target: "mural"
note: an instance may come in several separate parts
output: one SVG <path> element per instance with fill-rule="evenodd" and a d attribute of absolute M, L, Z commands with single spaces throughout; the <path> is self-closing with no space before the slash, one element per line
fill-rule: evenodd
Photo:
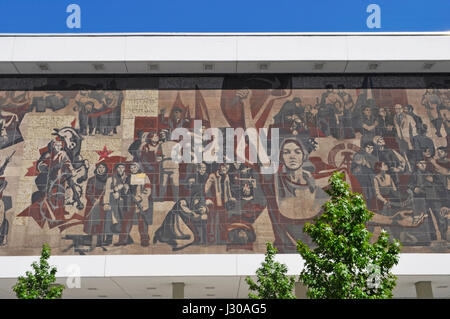
<path fill-rule="evenodd" d="M 105 78 L 25 78 L 0 80 L 0 200 L 0 255 L 37 255 L 43 242 L 49 242 L 55 254 L 163 254 L 186 253 L 264 253 L 266 241 L 272 241 L 281 253 L 295 253 L 297 240 L 310 241 L 301 228 L 321 213 L 321 206 L 328 198 L 324 190 L 331 174 L 336 171 L 344 172 L 354 191 L 362 193 L 375 216 L 367 226 L 376 236 L 383 228 L 403 243 L 403 252 L 449 252 L 450 168 L 449 148 L 450 132 L 450 79 L 446 76 L 290 76 L 247 76 L 215 77 Z M 268 174 L 266 158 L 270 158 L 273 170 Z M 252 139 L 253 130 L 257 134 L 256 145 Z"/>

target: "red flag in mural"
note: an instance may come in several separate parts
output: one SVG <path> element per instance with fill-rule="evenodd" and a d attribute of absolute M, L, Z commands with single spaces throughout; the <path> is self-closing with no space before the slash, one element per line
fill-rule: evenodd
<path fill-rule="evenodd" d="M 195 112 L 194 116 L 195 120 L 202 120 L 203 125 L 208 128 L 210 128 L 211 124 L 209 115 L 206 103 L 202 94 L 197 85 L 196 84 L 195 99 Z"/>
<path fill-rule="evenodd" d="M 177 96 L 172 106 L 172 108 L 170 112 L 169 118 L 172 118 L 174 114 L 174 112 L 178 109 L 181 111 L 182 115 L 182 117 L 185 117 L 187 115 L 188 107 L 185 105 L 184 104 L 181 99 L 180 93 L 178 91 Z"/>

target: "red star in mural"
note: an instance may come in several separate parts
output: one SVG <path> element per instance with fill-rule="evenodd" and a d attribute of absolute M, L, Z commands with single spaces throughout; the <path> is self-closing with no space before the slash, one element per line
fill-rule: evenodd
<path fill-rule="evenodd" d="M 95 152 L 100 156 L 100 157 L 98 161 L 100 162 L 103 158 L 104 159 L 108 158 L 111 153 L 113 153 L 113 151 L 109 151 L 105 145 L 103 149 L 104 150 L 98 151 Z"/>

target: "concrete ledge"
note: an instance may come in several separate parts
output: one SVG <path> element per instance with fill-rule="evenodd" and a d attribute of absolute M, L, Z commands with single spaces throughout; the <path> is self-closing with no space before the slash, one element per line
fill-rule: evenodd
<path fill-rule="evenodd" d="M 81 277 L 113 277 L 164 276 L 241 276 L 254 275 L 255 271 L 260 265 L 264 258 L 263 254 L 224 254 L 190 255 L 132 255 L 54 256 L 50 257 L 50 263 L 58 268 L 58 277 L 68 277 L 78 270 Z M 450 254 L 401 254 L 399 264 L 393 269 L 394 275 L 450 275 Z M 31 270 L 31 263 L 38 260 L 38 256 L 9 256 L 0 258 L 0 278 L 14 278 L 25 274 L 26 270 Z M 278 254 L 277 260 L 286 264 L 290 275 L 298 275 L 303 267 L 303 261 L 298 254 Z"/>
<path fill-rule="evenodd" d="M 128 35 L 106 36 L 0 36 L 0 74 L 52 74 L 75 73 L 94 74 L 113 73 L 122 74 L 147 73 L 151 74 L 178 73 L 343 73 L 374 72 L 450 72 L 450 35 L 441 34 L 431 35 L 396 34 L 386 35 L 373 34 L 369 35 L 295 35 L 201 35 Z M 38 63 L 45 63 L 49 66 L 47 70 L 40 69 Z M 370 63 L 380 64 L 378 69 L 367 68 Z M 424 62 L 436 63 L 429 69 L 424 68 Z M 205 64 L 214 64 L 213 68 L 202 67 Z M 100 68 L 95 68 L 94 64 L 105 64 Z M 159 65 L 152 69 L 149 64 Z M 322 64 L 318 69 L 316 63 Z"/>

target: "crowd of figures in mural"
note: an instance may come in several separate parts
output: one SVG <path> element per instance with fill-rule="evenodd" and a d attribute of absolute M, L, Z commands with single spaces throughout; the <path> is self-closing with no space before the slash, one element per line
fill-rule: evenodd
<path fill-rule="evenodd" d="M 104 252 L 119 246 L 138 245 L 146 247 L 165 245 L 168 253 L 194 246 L 211 247 L 211 253 L 219 245 L 251 252 L 259 233 L 254 224 L 263 213 L 268 215 L 275 245 L 282 253 L 296 252 L 296 240 L 310 241 L 302 230 L 305 223 L 311 221 L 320 214 L 321 206 L 328 198 L 324 190 L 331 173 L 342 170 L 354 191 L 363 194 L 368 206 L 375 214 L 368 226 L 371 231 L 382 227 L 406 246 L 427 247 L 439 244 L 446 251 L 449 241 L 448 233 L 450 178 L 449 142 L 450 138 L 450 89 L 431 82 L 426 88 L 408 89 L 371 88 L 366 79 L 360 87 L 346 89 L 343 84 L 328 84 L 314 90 L 295 89 L 287 78 L 252 78 L 223 79 L 222 87 L 214 90 L 216 97 L 214 105 L 204 97 L 206 91 L 196 86 L 193 90 L 192 108 L 184 101 L 182 88 L 159 91 L 156 115 L 134 117 L 133 137 L 120 154 L 105 147 L 96 151 L 96 162 L 81 156 L 90 138 L 106 139 L 120 137 L 124 109 L 126 108 L 127 91 L 119 90 L 112 81 L 105 88 L 83 86 L 65 87 L 65 91 L 0 91 L 0 144 L 5 158 L 0 170 L 2 176 L 14 153 L 7 148 L 23 141 L 20 125 L 26 113 L 67 111 L 74 118 L 70 126 L 49 127 L 53 137 L 40 147 L 39 154 L 26 174 L 34 183 L 29 205 L 26 209 L 16 212 L 15 218 L 32 218 L 41 228 L 58 229 L 69 250 L 86 253 L 100 247 Z M 275 151 L 279 166 L 274 174 L 261 174 L 261 161 L 252 162 L 247 158 L 230 160 L 225 154 L 222 161 L 185 163 L 173 159 L 173 152 L 180 140 L 171 138 L 175 129 L 185 128 L 194 136 L 194 124 L 200 120 L 203 131 L 214 127 L 225 133 L 226 128 L 259 128 L 277 129 L 278 149 L 265 148 L 265 152 L 270 155 Z M 0 177 L 0 244 L 5 245 L 10 226 L 5 213 L 13 207 L 14 198 L 2 195 L 8 183 L 4 176 Z M 217 126 L 215 119 L 219 113 L 227 125 Z M 202 142 L 205 147 L 212 142 L 210 136 Z M 79 228 L 79 233 L 68 232 Z"/>

